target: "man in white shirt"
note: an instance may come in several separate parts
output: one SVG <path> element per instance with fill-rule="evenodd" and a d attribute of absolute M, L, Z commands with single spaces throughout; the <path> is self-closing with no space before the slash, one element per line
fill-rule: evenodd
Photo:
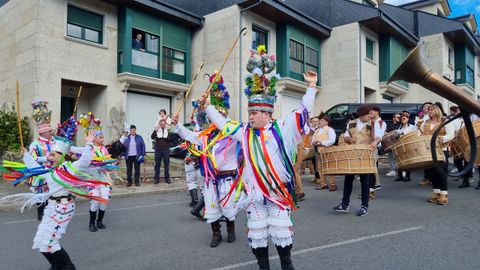
<path fill-rule="evenodd" d="M 380 115 L 381 111 L 379 107 L 377 106 L 372 106 L 372 110 L 370 112 L 370 116 L 373 122 L 375 123 L 374 128 L 375 132 L 378 132 L 378 136 L 379 135 L 381 139 L 385 134 L 387 126 L 387 124 L 381 119 Z M 370 186 L 370 192 L 373 192 L 373 199 L 375 196 L 373 191 L 380 190 L 382 187 L 380 182 L 380 178 L 378 173 L 376 173 L 374 179 L 371 179 Z M 376 151 L 377 169 L 378 167 L 378 151 Z"/>
<path fill-rule="evenodd" d="M 325 115 L 320 119 L 319 124 L 319 128 L 315 132 L 313 136 L 312 143 L 315 147 L 316 152 L 321 147 L 330 147 L 335 143 L 336 137 L 335 131 L 328 125 L 331 121 L 329 117 Z M 319 165 L 317 163 L 317 173 L 320 179 L 320 186 L 315 188 L 318 190 L 326 189 L 329 187 L 326 182 L 326 176 L 322 174 L 321 170 Z M 336 191 L 337 189 L 335 182 L 335 176 L 329 176 L 330 182 L 330 191 Z"/>

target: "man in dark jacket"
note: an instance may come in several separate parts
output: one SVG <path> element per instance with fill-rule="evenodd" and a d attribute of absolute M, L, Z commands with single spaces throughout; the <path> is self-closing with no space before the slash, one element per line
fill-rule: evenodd
<path fill-rule="evenodd" d="M 170 181 L 169 166 L 169 161 L 170 135 L 166 127 L 166 123 L 165 119 L 161 119 L 151 135 L 151 139 L 155 140 L 155 168 L 154 166 L 155 173 L 154 180 L 154 184 L 158 184 L 160 180 L 160 168 L 163 159 L 164 165 L 164 171 L 165 181 L 168 185 L 172 182 Z"/>
<path fill-rule="evenodd" d="M 141 186 L 139 181 L 140 177 L 140 164 L 144 162 L 145 155 L 146 151 L 145 144 L 143 139 L 140 135 L 136 134 L 136 126 L 132 125 L 130 127 L 130 134 L 126 130 L 120 139 L 120 142 L 124 144 L 125 150 L 125 156 L 127 168 L 127 187 L 130 187 L 132 184 L 132 165 L 135 169 L 134 176 L 136 186 Z"/>

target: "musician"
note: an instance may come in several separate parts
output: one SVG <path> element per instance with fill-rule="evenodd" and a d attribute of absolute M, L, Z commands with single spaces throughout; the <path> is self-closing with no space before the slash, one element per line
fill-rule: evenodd
<path fill-rule="evenodd" d="M 312 143 L 317 149 L 320 147 L 330 147 L 335 143 L 336 137 L 335 131 L 329 125 L 331 121 L 329 117 L 325 115 L 320 119 L 319 123 L 319 127 L 313 135 Z M 336 191 L 337 187 L 335 183 L 335 176 L 329 176 L 329 185 L 327 185 L 326 180 L 326 175 L 321 173 L 320 166 L 317 162 L 317 172 L 320 177 L 320 186 L 315 188 L 317 190 L 321 190 L 329 188 L 330 191 Z"/>
<path fill-rule="evenodd" d="M 401 119 L 400 121 L 401 125 L 396 131 L 399 137 L 409 133 L 418 131 L 417 127 L 415 125 L 409 124 L 410 116 L 408 112 L 402 114 Z M 398 176 L 394 181 L 400 181 L 407 182 L 411 181 L 410 173 L 412 173 L 410 171 L 406 171 L 406 175 L 404 178 L 403 173 L 403 172 L 399 171 L 397 172 Z"/>
<path fill-rule="evenodd" d="M 301 176 L 305 171 L 305 163 L 309 164 L 309 168 L 310 172 L 314 172 L 315 176 L 314 182 L 319 181 L 316 171 L 314 168 L 315 166 L 309 161 L 314 159 L 314 151 L 312 143 L 312 139 L 314 132 L 318 125 L 318 118 L 309 118 L 310 125 L 305 125 L 304 129 L 305 135 L 302 136 L 302 140 L 297 146 L 297 158 L 294 169 L 297 173 L 295 175 L 295 190 L 298 200 L 300 201 L 304 200 L 305 194 L 303 188 L 303 184 L 301 180 Z"/>
<path fill-rule="evenodd" d="M 385 121 L 382 120 L 380 116 L 381 110 L 378 106 L 371 106 L 372 110 L 370 112 L 371 121 L 376 125 L 372 125 L 373 129 L 375 130 L 379 130 L 380 132 L 379 134 L 381 139 L 383 137 L 386 131 L 387 126 L 385 122 Z M 373 200 L 375 197 L 375 192 L 376 190 L 380 190 L 382 187 L 380 182 L 380 178 L 378 172 L 374 175 L 376 176 L 370 180 L 370 195 Z M 377 151 L 375 156 L 376 160 L 376 165 L 378 169 L 378 151 Z"/>
<path fill-rule="evenodd" d="M 372 151 L 376 151 L 378 143 L 380 142 L 383 135 L 380 129 L 375 129 L 375 124 L 372 125 L 370 114 L 372 107 L 365 105 L 358 108 L 357 111 L 358 119 L 353 120 L 348 123 L 344 138 L 345 143 L 350 144 L 366 144 L 371 146 Z M 353 181 L 356 175 L 351 174 L 345 175 L 345 179 L 342 202 L 334 208 L 335 211 L 341 213 L 348 213 L 350 208 L 349 206 L 353 185 Z M 374 174 L 360 174 L 361 190 L 361 198 L 362 204 L 360 210 L 357 212 L 357 216 L 365 216 L 368 214 L 369 192 L 369 180 L 374 177 Z"/>
<path fill-rule="evenodd" d="M 448 203 L 448 195 L 447 178 L 446 174 L 441 174 L 437 172 L 436 168 L 430 168 L 426 170 L 426 178 L 432 182 L 433 189 L 433 193 L 431 197 L 426 200 L 431 203 L 436 203 L 440 205 L 444 205 Z M 442 125 L 447 119 L 443 117 L 441 109 L 437 105 L 433 105 L 429 107 L 428 112 L 429 120 L 426 121 L 424 127 L 423 125 L 422 133 L 426 135 L 431 135 L 434 133 L 438 126 Z M 443 151 L 445 156 L 445 163 L 443 168 L 446 173 L 448 172 L 448 142 L 454 138 L 455 133 L 453 125 L 451 123 L 444 126 L 439 133 L 438 140 L 441 145 Z"/>
<path fill-rule="evenodd" d="M 392 122 L 391 123 L 387 123 L 387 127 L 386 132 L 391 132 L 397 130 L 402 126 L 401 121 L 401 114 L 399 113 L 395 113 L 392 118 Z M 390 171 L 385 175 L 391 177 L 392 177 L 397 175 L 395 158 L 392 150 L 388 154 L 389 159 Z"/>
<path fill-rule="evenodd" d="M 454 164 L 459 173 L 460 172 L 464 170 L 464 169 L 468 164 L 468 162 L 461 157 L 455 156 L 454 159 Z M 454 120 L 451 123 L 454 128 L 455 136 L 456 137 L 464 125 L 463 120 L 463 118 L 458 118 Z M 470 186 L 470 181 L 473 175 L 471 171 L 465 174 L 462 179 L 462 183 L 460 184 L 459 188 L 465 188 Z M 460 114 L 460 110 L 458 106 L 451 106 L 450 109 L 450 117 L 454 117 L 459 114 Z"/>

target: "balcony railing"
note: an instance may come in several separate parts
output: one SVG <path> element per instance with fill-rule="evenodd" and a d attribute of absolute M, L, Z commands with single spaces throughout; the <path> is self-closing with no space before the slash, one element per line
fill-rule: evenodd
<path fill-rule="evenodd" d="M 153 53 L 145 52 L 138 50 L 133 49 L 135 50 L 132 50 L 132 65 L 134 65 L 150 69 L 157 70 L 159 65 L 158 62 L 158 55 Z"/>

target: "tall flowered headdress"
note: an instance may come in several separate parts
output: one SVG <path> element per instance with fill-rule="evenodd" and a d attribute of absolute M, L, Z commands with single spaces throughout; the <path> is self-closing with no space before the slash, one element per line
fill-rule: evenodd
<path fill-rule="evenodd" d="M 276 86 L 277 82 L 280 78 L 279 74 L 274 74 L 268 77 L 267 75 L 274 71 L 276 66 L 276 61 L 274 55 L 270 56 L 266 54 L 266 49 L 264 45 L 260 45 L 257 49 L 258 54 L 260 55 L 260 59 L 256 58 L 256 53 L 252 52 L 246 66 L 247 70 L 251 74 L 246 77 L 245 81 L 247 86 L 244 90 L 248 100 L 248 110 L 250 111 L 255 110 L 273 113 L 276 100 Z"/>
<path fill-rule="evenodd" d="M 51 117 L 52 111 L 47 107 L 48 103 L 48 101 L 40 99 L 33 101 L 31 104 L 33 108 L 32 117 L 32 118 L 35 122 L 36 127 L 39 134 L 53 130 L 50 123 L 51 123 Z"/>
<path fill-rule="evenodd" d="M 77 121 L 74 116 L 72 116 L 63 123 L 57 125 L 57 132 L 55 136 L 51 147 L 51 151 L 56 151 L 65 154 L 70 154 L 70 148 L 74 143 L 75 138 L 77 130 L 78 130 Z"/>
<path fill-rule="evenodd" d="M 209 76 L 209 83 L 213 85 L 210 91 L 210 97 L 211 103 L 218 111 L 226 116 L 230 110 L 229 94 L 224 84 L 224 80 L 222 76 L 217 71 L 213 71 L 215 72 Z M 202 130 L 210 126 L 210 121 L 209 121 L 205 111 L 202 107 L 198 100 L 192 100 L 192 105 L 194 108 L 191 118 L 191 123 L 195 130 Z"/>
<path fill-rule="evenodd" d="M 80 117 L 78 124 L 84 128 L 84 131 L 87 136 L 90 130 L 94 130 L 95 134 L 95 136 L 102 136 L 103 134 L 102 128 L 101 126 L 101 122 L 97 117 L 96 119 L 94 115 L 91 111 L 89 113 L 85 115 L 83 113 Z"/>

